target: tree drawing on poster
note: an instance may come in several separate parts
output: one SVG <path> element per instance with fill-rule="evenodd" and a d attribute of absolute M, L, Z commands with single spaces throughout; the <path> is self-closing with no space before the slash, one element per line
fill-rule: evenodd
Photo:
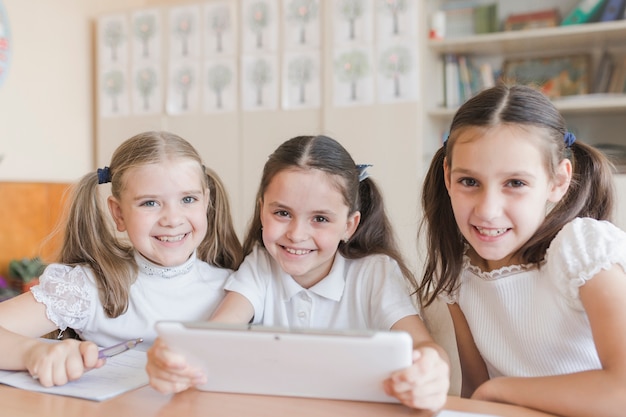
<path fill-rule="evenodd" d="M 263 32 L 268 27 L 271 22 L 270 15 L 269 6 L 266 2 L 260 1 L 250 5 L 248 13 L 248 21 L 249 29 L 255 34 L 256 40 L 256 48 L 261 49 L 263 48 Z"/>
<path fill-rule="evenodd" d="M 339 9 L 339 13 L 342 19 L 346 21 L 348 25 L 348 30 L 347 39 L 351 41 L 356 40 L 356 22 L 358 19 L 363 17 L 366 11 L 366 3 L 362 0 L 340 0 Z"/>
<path fill-rule="evenodd" d="M 150 52 L 149 48 L 150 42 L 157 34 L 157 24 L 155 15 L 146 13 L 138 16 L 134 22 L 134 31 L 136 38 L 140 41 L 142 48 L 141 56 L 146 59 L 150 58 Z"/>
<path fill-rule="evenodd" d="M 119 113 L 120 109 L 118 100 L 124 91 L 124 73 L 119 70 L 115 69 L 104 73 L 103 76 L 103 90 L 106 95 L 110 98 L 110 113 L 114 114 Z"/>
<path fill-rule="evenodd" d="M 113 63 L 118 60 L 118 50 L 122 45 L 125 41 L 125 35 L 124 31 L 123 24 L 120 20 L 111 20 L 105 23 L 103 38 L 103 43 L 110 51 L 110 59 Z"/>
<path fill-rule="evenodd" d="M 410 50 L 403 46 L 395 46 L 386 50 L 381 54 L 379 71 L 383 76 L 392 81 L 393 85 L 393 91 L 392 96 L 398 98 L 402 96 L 401 86 L 400 84 L 402 76 L 412 72 L 412 56 Z"/>
<path fill-rule="evenodd" d="M 189 94 L 193 86 L 194 82 L 193 70 L 189 67 L 183 65 L 178 71 L 174 79 L 175 87 L 180 95 L 180 109 L 183 111 L 187 111 L 189 108 Z"/>
<path fill-rule="evenodd" d="M 223 108 L 223 100 L 222 95 L 225 88 L 229 86 L 233 78 L 233 74 L 230 68 L 222 64 L 218 64 L 209 68 L 207 72 L 207 80 L 209 89 L 215 96 L 215 106 L 218 110 Z"/>
<path fill-rule="evenodd" d="M 408 8 L 408 4 L 406 0 L 381 0 L 382 10 L 391 17 L 392 21 L 392 35 L 396 36 L 400 33 L 399 24 L 399 17 L 401 14 L 406 12 Z"/>
<path fill-rule="evenodd" d="M 180 50 L 183 57 L 187 57 L 189 54 L 189 38 L 193 33 L 195 29 L 193 23 L 193 16 L 188 13 L 180 13 L 176 18 L 174 29 L 174 33 L 178 38 L 181 44 Z"/>
<path fill-rule="evenodd" d="M 288 69 L 288 79 L 291 85 L 295 85 L 298 89 L 298 103 L 302 104 L 306 103 L 306 85 L 310 83 L 315 77 L 315 64 L 313 60 L 306 56 L 300 56 L 289 62 Z"/>
<path fill-rule="evenodd" d="M 299 34 L 298 43 L 302 45 L 307 43 L 306 31 L 309 24 L 317 19 L 318 15 L 318 1 L 314 0 L 292 0 L 288 5 L 288 19 L 296 23 L 299 27 Z"/>
<path fill-rule="evenodd" d="M 136 87 L 139 94 L 142 99 L 143 108 L 144 112 L 150 110 L 150 98 L 154 93 L 158 84 L 156 72 L 151 68 L 147 67 L 139 70 L 136 76 Z"/>
<path fill-rule="evenodd" d="M 340 83 L 349 84 L 349 101 L 354 102 L 359 99 L 357 87 L 359 81 L 369 75 L 370 71 L 370 68 L 367 55 L 362 50 L 352 50 L 347 52 L 341 53 L 335 62 L 335 74 Z"/>
<path fill-rule="evenodd" d="M 250 83 L 255 89 L 256 96 L 255 105 L 258 107 L 264 107 L 263 98 L 263 89 L 272 82 L 273 78 L 272 69 L 269 63 L 264 59 L 260 58 L 253 62 L 249 69 L 249 76 L 248 78 Z"/>
<path fill-rule="evenodd" d="M 224 34 L 231 30 L 232 26 L 230 9 L 228 5 L 223 5 L 221 6 L 211 8 L 208 13 L 208 29 L 212 34 L 215 39 L 215 44 L 214 51 L 217 53 L 223 53 L 223 38 Z"/>

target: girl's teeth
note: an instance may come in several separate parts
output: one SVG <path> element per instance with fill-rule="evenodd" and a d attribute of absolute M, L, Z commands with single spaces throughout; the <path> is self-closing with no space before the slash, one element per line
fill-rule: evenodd
<path fill-rule="evenodd" d="M 288 253 L 298 255 L 303 255 L 308 253 L 312 251 L 308 250 L 298 250 L 287 248 L 285 248 Z"/>
<path fill-rule="evenodd" d="M 485 229 L 478 227 L 477 226 L 477 230 L 478 230 L 480 234 L 487 236 L 492 236 L 490 237 L 497 236 L 503 234 L 507 230 L 506 228 L 502 229 Z"/>
<path fill-rule="evenodd" d="M 185 235 L 180 235 L 178 236 L 162 236 L 158 237 L 159 240 L 163 242 L 175 242 L 179 241 L 183 239 Z"/>

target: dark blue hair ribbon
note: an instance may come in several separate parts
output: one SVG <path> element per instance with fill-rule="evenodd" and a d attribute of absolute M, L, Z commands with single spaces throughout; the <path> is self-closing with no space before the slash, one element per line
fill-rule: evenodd
<path fill-rule="evenodd" d="M 357 164 L 356 167 L 358 171 L 358 179 L 360 183 L 362 181 L 369 177 L 369 173 L 367 171 L 368 168 L 374 166 L 370 164 Z"/>
<path fill-rule="evenodd" d="M 570 148 L 576 140 L 576 138 L 574 134 L 568 131 L 567 131 L 564 136 L 564 141 L 567 148 Z"/>
<path fill-rule="evenodd" d="M 111 182 L 111 176 L 110 169 L 107 165 L 103 168 L 98 168 L 97 170 L 98 180 L 98 184 L 102 184 Z"/>

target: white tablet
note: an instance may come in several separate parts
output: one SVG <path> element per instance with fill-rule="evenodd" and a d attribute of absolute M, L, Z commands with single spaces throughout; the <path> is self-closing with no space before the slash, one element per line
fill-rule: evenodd
<path fill-rule="evenodd" d="M 157 323 L 156 328 L 159 335 L 171 349 L 184 354 L 190 363 L 204 371 L 209 381 L 197 389 L 209 391 L 349 400 L 384 402 L 398 402 L 395 398 L 385 395 L 382 385 L 383 381 L 394 371 L 406 368 L 412 364 L 412 339 L 408 333 L 397 331 L 381 331 L 365 332 L 289 329 L 265 327 L 250 325 L 226 325 L 204 322 L 173 322 L 165 321 Z"/>

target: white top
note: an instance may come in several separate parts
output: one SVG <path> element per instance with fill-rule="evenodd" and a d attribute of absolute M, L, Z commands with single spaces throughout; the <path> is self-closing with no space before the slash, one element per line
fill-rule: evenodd
<path fill-rule="evenodd" d="M 386 255 L 372 255 L 359 259 L 346 259 L 337 252 L 330 273 L 325 278 L 309 289 L 303 288 L 289 275 L 284 272 L 263 247 L 257 245 L 227 282 L 225 288 L 230 291 L 238 292 L 248 299 L 254 307 L 254 323 L 279 327 L 369 330 L 389 330 L 394 323 L 406 316 L 418 314 L 407 289 L 407 285 L 397 263 Z"/>
<path fill-rule="evenodd" d="M 45 304 L 48 318 L 64 331 L 67 327 L 73 328 L 83 340 L 90 340 L 101 346 L 110 345 L 128 339 L 143 338 L 146 345 L 153 343 L 156 336 L 155 323 L 160 320 L 207 320 L 224 296 L 223 286 L 231 270 L 212 266 L 205 262 L 197 259 L 195 253 L 188 261 L 178 267 L 166 268 L 155 265 L 136 253 L 135 258 L 139 268 L 139 273 L 135 282 L 131 285 L 128 309 L 125 313 L 115 318 L 109 318 L 105 313 L 100 302 L 96 284 L 91 269 L 83 266 L 74 267 L 61 264 L 50 264 L 40 278 L 40 283 L 31 290 L 37 301 Z"/>
<path fill-rule="evenodd" d="M 585 218 L 578 218 L 563 227 L 552 242 L 539 269 L 531 265 L 521 265 L 505 267 L 491 272 L 484 272 L 471 264 L 466 256 L 459 289 L 447 301 L 453 303 L 456 299 L 465 316 L 476 344 L 486 363 L 490 376 L 544 376 L 569 373 L 601 368 L 587 316 L 582 305 L 579 295 L 579 288 L 603 269 L 609 269 L 617 263 L 626 271 L 626 233 L 608 222 Z"/>

